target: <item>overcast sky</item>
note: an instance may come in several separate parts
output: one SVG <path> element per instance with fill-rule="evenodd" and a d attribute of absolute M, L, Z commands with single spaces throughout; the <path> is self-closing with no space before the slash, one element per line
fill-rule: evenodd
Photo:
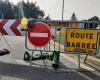
<path fill-rule="evenodd" d="M 64 5 L 65 5 L 64 8 L 64 19 L 66 20 L 70 19 L 70 18 L 73 13 L 74 12 L 79 20 L 83 19 L 87 19 L 94 16 L 98 16 L 100 19 L 100 0 L 64 0 L 65 2 Z M 44 10 L 45 14 L 48 15 L 49 14 L 52 19 L 61 19 L 62 15 L 62 2 L 63 0 L 29 0 L 30 1 L 37 2 L 37 6 L 41 7 L 39 8 L 43 10 Z M 14 0 L 16 1 L 12 0 L 8 0 L 10 1 L 14 1 L 15 3 L 19 1 L 21 0 Z M 26 1 L 28 0 L 26 0 L 24 0 Z"/>

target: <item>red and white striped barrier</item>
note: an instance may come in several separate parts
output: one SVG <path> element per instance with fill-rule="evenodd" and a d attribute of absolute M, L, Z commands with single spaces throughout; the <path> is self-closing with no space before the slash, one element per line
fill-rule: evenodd
<path fill-rule="evenodd" d="M 25 31 L 21 31 L 21 24 L 20 26 L 21 20 L 17 19 L 0 19 L 0 33 L 2 33 L 2 35 L 16 36 L 25 36 Z M 51 36 L 54 37 L 54 36 L 55 35 Z M 51 31 L 52 33 L 52 30 Z M 53 30 L 53 32 L 54 32 L 54 31 Z"/>
<path fill-rule="evenodd" d="M 20 20 L 16 19 L 1 19 L 0 22 L 0 33 L 1 31 L 2 35 L 6 35 L 17 36 L 24 36 L 25 34 L 25 32 L 21 31 Z"/>

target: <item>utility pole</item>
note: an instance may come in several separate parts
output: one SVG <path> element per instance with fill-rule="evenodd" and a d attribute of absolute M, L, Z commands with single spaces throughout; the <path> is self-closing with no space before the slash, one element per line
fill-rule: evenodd
<path fill-rule="evenodd" d="M 63 21 L 64 13 L 64 0 L 63 0 L 62 7 L 62 19 Z"/>

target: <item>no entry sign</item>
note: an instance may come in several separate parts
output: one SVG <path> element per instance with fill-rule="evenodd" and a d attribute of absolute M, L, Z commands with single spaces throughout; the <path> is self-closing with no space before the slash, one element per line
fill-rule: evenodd
<path fill-rule="evenodd" d="M 37 22 L 33 24 L 32 28 L 28 30 L 28 38 L 32 45 L 33 44 L 35 46 L 40 47 L 44 46 L 50 41 L 52 33 L 51 35 L 51 33 L 50 29 L 47 24 L 46 24 L 42 22 Z"/>

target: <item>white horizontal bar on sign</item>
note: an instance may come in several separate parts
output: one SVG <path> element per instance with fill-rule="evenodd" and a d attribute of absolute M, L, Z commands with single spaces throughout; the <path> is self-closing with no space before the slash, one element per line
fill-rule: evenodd
<path fill-rule="evenodd" d="M 31 33 L 30 36 L 33 37 L 48 37 L 48 33 Z"/>

